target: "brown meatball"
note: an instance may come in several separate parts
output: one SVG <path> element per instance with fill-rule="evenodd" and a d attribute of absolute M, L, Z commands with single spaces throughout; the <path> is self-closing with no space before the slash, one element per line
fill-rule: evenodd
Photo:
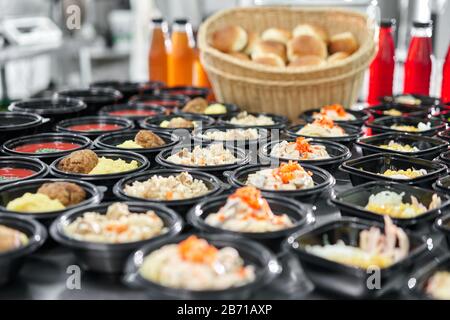
<path fill-rule="evenodd" d="M 66 182 L 54 182 L 43 184 L 36 192 L 47 195 L 50 199 L 58 200 L 65 206 L 75 205 L 81 202 L 86 199 L 86 193 L 84 189 L 78 185 L 74 183 Z"/>
<path fill-rule="evenodd" d="M 98 161 L 98 157 L 94 151 L 90 150 L 81 150 L 73 152 L 69 155 L 61 160 L 58 165 L 59 169 L 65 172 L 87 174 L 97 165 Z"/>
<path fill-rule="evenodd" d="M 208 106 L 208 102 L 203 98 L 196 98 L 191 100 L 183 107 L 182 111 L 185 112 L 192 113 L 196 113 L 203 114 Z"/>
<path fill-rule="evenodd" d="M 0 225 L 0 253 L 19 248 L 20 247 L 25 243 L 22 242 L 26 239 L 26 235 L 21 232 L 17 230 L 15 230 L 3 225 Z"/>
<path fill-rule="evenodd" d="M 134 139 L 135 142 L 144 148 L 154 148 L 162 146 L 166 144 L 164 140 L 160 137 L 154 133 L 148 130 L 140 130 L 136 135 Z"/>

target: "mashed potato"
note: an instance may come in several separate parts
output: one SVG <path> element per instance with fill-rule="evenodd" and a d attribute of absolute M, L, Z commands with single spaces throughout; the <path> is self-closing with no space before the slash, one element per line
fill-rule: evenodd
<path fill-rule="evenodd" d="M 142 149 L 143 147 L 135 142 L 136 141 L 131 140 L 127 140 L 122 143 L 116 146 L 120 148 L 135 149 Z"/>
<path fill-rule="evenodd" d="M 6 208 L 11 211 L 27 213 L 41 213 L 62 210 L 66 207 L 58 200 L 49 198 L 47 195 L 39 193 L 34 194 L 32 193 L 25 193 L 24 195 L 9 202 Z"/>
<path fill-rule="evenodd" d="M 138 168 L 139 166 L 138 162 L 134 160 L 128 163 L 120 158 L 116 160 L 110 159 L 103 157 L 99 158 L 97 165 L 88 173 L 91 175 L 110 174 L 124 172 L 133 170 Z"/>

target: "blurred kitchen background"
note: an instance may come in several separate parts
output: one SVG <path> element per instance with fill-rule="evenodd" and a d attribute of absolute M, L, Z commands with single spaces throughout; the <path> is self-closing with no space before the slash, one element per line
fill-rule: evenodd
<path fill-rule="evenodd" d="M 432 79 L 431 94 L 437 94 L 440 83 L 440 69 L 450 40 L 450 7 L 445 0 L 346 0 L 336 1 L 314 0 L 267 1 L 261 0 L 13 0 L 0 0 L 0 96 L 2 105 L 7 105 L 11 100 L 50 94 L 55 89 L 70 87 L 84 87 L 95 80 L 146 80 L 148 76 L 147 58 L 150 39 L 149 24 L 152 17 L 163 17 L 170 23 L 177 18 L 188 18 L 195 31 L 203 19 L 220 9 L 237 6 L 279 4 L 329 6 L 339 6 L 367 12 L 378 18 L 395 18 L 397 22 L 396 35 L 397 59 L 400 66 L 405 56 L 409 39 L 409 31 L 413 20 L 425 21 L 433 19 L 433 44 L 436 61 Z M 396 71 L 394 92 L 400 90 L 401 73 Z"/>

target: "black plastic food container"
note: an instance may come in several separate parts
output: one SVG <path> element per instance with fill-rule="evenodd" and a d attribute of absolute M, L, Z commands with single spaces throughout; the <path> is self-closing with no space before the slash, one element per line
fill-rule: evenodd
<path fill-rule="evenodd" d="M 4 142 L 19 136 L 25 136 L 29 135 L 34 134 L 41 131 L 45 123 L 46 123 L 50 120 L 43 118 L 37 114 L 20 112 L 0 112 L 0 130 L 1 134 L 0 139 L 0 143 L 4 143 Z"/>
<path fill-rule="evenodd" d="M 373 181 L 385 181 L 396 182 L 408 185 L 412 185 L 426 188 L 430 188 L 432 185 L 441 175 L 446 174 L 447 169 L 445 165 L 432 161 L 409 157 L 386 153 L 381 153 L 379 154 L 371 155 L 347 161 L 340 166 L 340 170 L 341 170 L 349 174 L 351 181 L 354 186 Z M 424 169 L 428 172 L 425 175 L 411 179 L 401 179 L 384 176 L 382 174 L 387 170 L 406 170 L 408 169 L 413 169 L 417 170 Z"/>
<path fill-rule="evenodd" d="M 188 299 L 196 300 L 209 299 L 213 300 L 224 299 L 242 300 L 247 299 L 260 289 L 269 284 L 281 272 L 281 268 L 276 258 L 272 252 L 263 246 L 251 240 L 237 237 L 222 235 L 200 235 L 199 237 L 205 239 L 211 244 L 218 248 L 229 247 L 235 248 L 243 259 L 245 265 L 253 265 L 255 268 L 255 280 L 247 284 L 222 290 L 212 290 L 198 291 L 166 287 L 146 279 L 140 275 L 139 270 L 143 262 L 142 258 L 165 245 L 172 244 L 176 244 L 186 239 L 190 234 L 156 242 L 145 246 L 136 251 L 133 255 L 129 257 L 127 264 L 127 282 L 134 287 L 139 287 L 146 291 L 149 295 L 160 298 L 163 297 L 167 299 Z"/>
<path fill-rule="evenodd" d="M 236 169 L 248 163 L 250 159 L 248 154 L 242 149 L 229 147 L 227 146 L 224 148 L 228 150 L 236 157 L 237 161 L 230 164 L 207 166 L 202 166 L 186 165 L 178 164 L 168 161 L 167 158 L 171 155 L 177 152 L 182 150 L 183 146 L 182 144 L 178 144 L 173 150 L 164 150 L 159 153 L 156 158 L 157 163 L 167 168 L 173 169 L 188 170 L 195 170 L 209 173 L 213 175 L 222 180 L 226 180 L 223 174 L 224 172 Z M 191 145 L 184 146 L 191 151 L 195 147 Z M 209 145 L 204 145 L 201 147 L 206 147 Z"/>
<path fill-rule="evenodd" d="M 134 122 L 135 125 L 138 126 L 139 122 L 143 120 L 148 117 L 155 116 L 162 114 L 165 112 L 164 108 L 157 106 L 146 105 L 140 104 L 129 103 L 127 104 L 122 104 L 106 106 L 100 109 L 99 115 L 104 116 L 118 117 L 128 119 Z"/>
<path fill-rule="evenodd" d="M 141 173 L 123 178 L 114 186 L 114 193 L 117 198 L 126 201 L 139 201 L 162 204 L 172 209 L 180 215 L 185 215 L 189 209 L 200 201 L 210 197 L 216 196 L 222 192 L 226 186 L 213 175 L 206 173 L 197 171 L 165 169 L 159 169 Z M 206 194 L 201 196 L 188 199 L 178 200 L 157 200 L 145 199 L 127 195 L 124 191 L 124 186 L 133 184 L 134 181 L 144 182 L 156 175 L 165 177 L 178 175 L 183 172 L 188 172 L 193 178 L 202 181 L 210 191 Z"/>
<path fill-rule="evenodd" d="M 163 82 L 156 81 L 138 82 L 127 81 L 111 80 L 106 80 L 102 81 L 98 81 L 91 83 L 90 87 L 111 88 L 119 91 L 123 96 L 120 102 L 127 102 L 132 96 L 146 94 L 153 94 L 165 85 Z"/>
<path fill-rule="evenodd" d="M 102 200 L 103 194 L 101 190 L 92 184 L 84 181 L 71 179 L 36 179 L 32 180 L 22 181 L 0 187 L 0 215 L 4 216 L 19 217 L 32 218 L 40 222 L 45 226 L 49 226 L 51 222 L 59 216 L 75 208 L 83 207 L 88 205 L 97 204 Z M 43 213 L 24 213 L 12 211 L 5 208 L 10 201 L 22 196 L 26 193 L 36 193 L 37 191 L 43 184 L 52 182 L 68 182 L 76 184 L 84 189 L 86 193 L 86 199 L 78 204 L 67 207 L 61 210 Z"/>
<path fill-rule="evenodd" d="M 89 148 L 91 147 L 92 141 L 88 138 L 80 135 L 68 133 L 43 133 L 34 135 L 24 136 L 9 140 L 3 144 L 3 152 L 8 155 L 30 157 L 38 159 L 48 164 L 52 163 L 55 159 L 69 154 L 74 151 Z M 22 152 L 14 149 L 18 147 L 38 143 L 51 143 L 54 142 L 71 143 L 79 146 L 69 150 L 63 150 L 55 152 L 37 153 Z"/>
<path fill-rule="evenodd" d="M 383 215 L 374 213 L 365 209 L 369 199 L 370 195 L 374 195 L 383 191 L 391 191 L 399 194 L 404 193 L 403 198 L 403 202 L 411 203 L 411 196 L 415 196 L 417 200 L 428 208 L 432 198 L 433 194 L 437 194 L 442 200 L 442 204 L 437 208 L 429 210 L 413 218 L 392 218 L 393 222 L 399 226 L 422 231 L 429 232 L 429 228 L 434 220 L 450 202 L 450 197 L 445 194 L 426 189 L 397 183 L 380 181 L 373 181 L 355 187 L 337 194 L 335 198 L 331 200 L 340 210 L 343 215 L 348 216 L 356 216 L 361 218 L 365 218 L 370 220 L 383 221 Z"/>
<path fill-rule="evenodd" d="M 415 259 L 427 252 L 426 237 L 421 237 L 408 232 L 410 243 L 410 251 L 407 257 L 389 267 L 380 269 L 380 289 L 370 289 L 368 284 L 373 284 L 374 272 L 355 267 L 349 266 L 320 257 L 312 253 L 306 251 L 305 246 L 332 244 L 342 241 L 347 245 L 359 247 L 359 233 L 374 226 L 384 230 L 383 224 L 356 218 L 340 218 L 339 220 L 328 222 L 314 227 L 314 229 L 301 231 L 289 237 L 283 245 L 298 257 L 306 274 L 318 289 L 358 299 L 378 298 L 393 290 L 400 288 L 408 272 L 412 269 Z"/>
<path fill-rule="evenodd" d="M 58 164 L 64 157 L 56 159 L 50 166 L 50 171 L 52 175 L 58 178 L 83 180 L 89 182 L 97 186 L 106 188 L 104 195 L 105 200 L 113 199 L 113 191 L 114 184 L 124 177 L 147 170 L 150 165 L 149 159 L 139 154 L 128 151 L 104 150 L 96 150 L 95 152 L 99 157 L 104 157 L 115 160 L 122 159 L 128 163 L 133 160 L 138 161 L 139 167 L 133 170 L 118 173 L 108 174 L 95 174 L 95 175 L 71 173 L 62 171 L 63 170 L 58 169 Z"/>
<path fill-rule="evenodd" d="M 76 98 L 81 100 L 88 106 L 83 113 L 85 115 L 96 115 L 103 106 L 115 104 L 119 103 L 123 99 L 123 95 L 118 91 L 114 89 L 110 88 L 89 88 L 85 89 L 69 89 L 60 91 L 55 93 L 55 97 L 61 97 Z"/>
<path fill-rule="evenodd" d="M 341 123 L 337 124 L 345 130 L 346 136 L 336 137 L 318 137 L 308 136 L 296 133 L 306 125 L 297 125 L 290 127 L 286 130 L 286 134 L 290 137 L 302 137 L 309 138 L 317 140 L 329 141 L 339 143 L 349 147 L 350 148 L 355 141 L 363 134 L 361 128 L 352 125 Z"/>
<path fill-rule="evenodd" d="M 419 107 L 397 104 L 382 104 L 380 105 L 373 106 L 366 109 L 375 119 L 390 115 L 385 113 L 386 112 L 393 109 L 401 112 L 401 117 L 427 117 L 431 111 L 431 107 Z"/>
<path fill-rule="evenodd" d="M 269 139 L 268 131 L 266 129 L 252 128 L 232 128 L 225 126 L 215 125 L 217 126 L 212 126 L 207 128 L 195 129 L 192 133 L 192 138 L 194 142 L 201 143 L 207 143 L 220 142 L 229 145 L 229 144 L 234 145 L 238 147 L 246 147 L 252 144 L 261 144 L 265 142 Z M 256 130 L 259 136 L 255 139 L 235 140 L 215 140 L 202 136 L 206 133 L 220 131 L 225 132 L 228 130 Z"/>
<path fill-rule="evenodd" d="M 140 127 L 146 129 L 157 131 L 166 132 L 173 132 L 179 130 L 186 130 L 191 131 L 195 129 L 193 127 L 179 128 L 165 128 L 160 126 L 161 122 L 165 121 L 169 121 L 173 118 L 180 117 L 190 121 L 195 121 L 198 125 L 195 127 L 202 128 L 207 128 L 213 125 L 215 121 L 213 118 L 206 116 L 197 114 L 185 113 L 175 113 L 168 115 L 162 115 L 151 117 L 146 118 L 140 122 Z"/>
<path fill-rule="evenodd" d="M 450 142 L 450 129 L 446 129 L 446 130 L 441 131 L 437 133 L 437 136 L 441 139 L 446 140 L 444 141 Z"/>
<path fill-rule="evenodd" d="M 124 132 L 134 128 L 134 123 L 127 119 L 118 117 L 100 116 L 89 116 L 87 117 L 83 117 L 65 120 L 60 122 L 56 125 L 56 131 L 61 132 L 73 133 L 80 135 L 85 136 L 93 140 L 103 134 L 111 132 Z M 72 126 L 87 125 L 114 125 L 118 127 L 111 130 L 90 130 L 86 131 L 82 130 L 78 130 L 71 128 Z"/>
<path fill-rule="evenodd" d="M 285 128 L 289 123 L 288 118 L 284 116 L 271 113 L 257 112 L 248 112 L 248 115 L 252 115 L 258 117 L 256 116 L 263 115 L 272 118 L 274 124 L 270 125 L 260 125 L 258 126 L 254 125 L 250 125 L 234 124 L 230 123 L 231 119 L 239 114 L 238 112 L 220 117 L 218 119 L 218 124 L 231 127 L 238 128 L 261 128 L 270 130 L 274 129 L 278 129 L 280 130 Z"/>
<path fill-rule="evenodd" d="M 426 300 L 433 300 L 434 298 L 426 292 L 426 289 L 430 279 L 436 272 L 443 271 L 450 272 L 450 252 L 433 260 L 429 263 L 415 272 L 410 278 L 407 282 L 410 295 L 415 299 Z"/>
<path fill-rule="evenodd" d="M 171 239 L 181 232 L 183 225 L 182 219 L 173 211 L 161 205 L 138 202 L 127 202 L 130 212 L 144 213 L 150 210 L 152 210 L 162 219 L 167 230 L 167 232 L 149 239 L 140 241 L 123 243 L 98 243 L 79 240 L 72 238 L 65 233 L 64 226 L 66 226 L 82 215 L 87 212 L 97 212 L 106 215 L 107 207 L 113 203 L 104 203 L 76 209 L 70 211 L 57 219 L 52 225 L 50 229 L 51 236 L 59 243 L 73 251 L 79 263 L 86 269 L 90 271 L 105 273 L 118 274 L 123 273 L 127 259 L 135 250 L 143 245 L 164 240 Z"/>
<path fill-rule="evenodd" d="M 340 125 L 341 124 L 346 124 L 353 125 L 359 127 L 361 127 L 369 118 L 369 114 L 364 111 L 352 110 L 344 110 L 348 113 L 353 115 L 357 119 L 353 120 L 333 120 L 336 124 Z M 308 123 L 310 123 L 314 121 L 314 116 L 315 112 L 320 114 L 320 109 L 312 109 L 314 110 L 310 110 L 306 111 L 299 116 L 299 119 L 302 119 Z"/>
<path fill-rule="evenodd" d="M 387 117 L 382 117 L 366 123 L 366 126 L 372 129 L 372 133 L 376 134 L 389 132 L 406 133 L 425 136 L 432 136 L 436 134 L 436 133 L 445 129 L 446 124 L 439 119 L 435 118 L 424 118 L 402 117 L 403 116 L 395 117 L 389 116 Z M 418 127 L 416 126 L 421 122 L 426 124 L 430 122 L 430 129 L 422 131 L 412 132 L 399 130 L 390 127 L 393 125 L 402 125 L 413 126 Z"/>
<path fill-rule="evenodd" d="M 433 189 L 437 190 L 436 191 L 444 193 L 450 195 L 450 176 L 446 176 L 438 179 L 433 185 Z"/>
<path fill-rule="evenodd" d="M 439 104 L 440 103 L 440 99 L 435 97 L 428 96 L 415 94 L 400 94 L 398 95 L 390 96 L 386 96 L 382 97 L 381 101 L 385 103 L 394 103 L 411 106 L 411 105 L 420 107 L 435 106 Z M 397 99 L 402 97 L 412 97 L 420 101 L 420 103 L 414 104 L 413 104 L 397 101 Z"/>
<path fill-rule="evenodd" d="M 99 149 L 112 150 L 122 150 L 131 151 L 142 155 L 146 157 L 153 163 L 157 154 L 163 150 L 167 149 L 172 148 L 180 142 L 179 137 L 169 133 L 160 132 L 156 132 L 157 135 L 164 140 L 166 144 L 160 147 L 136 149 L 137 148 L 128 148 L 116 147 L 120 144 L 127 140 L 134 140 L 135 137 L 139 130 L 130 130 L 123 132 L 117 132 L 105 134 L 97 138 L 94 142 L 94 146 Z"/>
<path fill-rule="evenodd" d="M 272 141 L 260 148 L 259 153 L 260 158 L 262 163 L 271 163 L 277 165 L 281 162 L 288 162 L 289 160 L 296 161 L 303 165 L 304 164 L 308 164 L 316 166 L 324 169 L 330 172 L 334 172 L 339 166 L 343 162 L 347 160 L 351 157 L 351 153 L 349 149 L 345 146 L 340 144 L 329 141 L 312 139 L 308 142 L 313 145 L 321 145 L 325 146 L 326 150 L 330 156 L 330 158 L 313 160 L 293 159 L 280 158 L 276 157 L 270 155 L 273 147 L 274 146 L 282 141 Z M 286 139 L 286 141 L 291 142 L 295 142 L 295 139 Z"/>
<path fill-rule="evenodd" d="M 181 108 L 190 100 L 186 96 L 176 95 L 178 96 L 173 95 L 161 94 L 155 94 L 153 95 L 141 95 L 132 97 L 129 102 L 133 104 L 138 104 L 150 106 L 158 106 L 163 108 L 168 111 L 172 111 L 179 108 Z"/>
<path fill-rule="evenodd" d="M 201 115 L 203 115 L 211 117 L 215 119 L 219 119 L 222 117 L 229 115 L 238 113 L 240 109 L 236 104 L 227 103 L 217 102 L 209 102 L 209 106 L 216 104 L 218 104 L 222 105 L 226 108 L 226 112 L 225 113 L 217 114 L 207 114 L 205 113 Z M 181 107 L 179 111 L 184 112 Z M 185 112 L 188 113 L 190 112 Z M 198 114 L 200 113 L 195 113 Z"/>
<path fill-rule="evenodd" d="M 38 159 L 26 157 L 14 156 L 7 156 L 3 157 L 0 157 L 0 169 L 6 168 L 21 169 L 26 169 L 35 172 L 31 175 L 26 177 L 20 178 L 8 179 L 4 179 L 0 180 L 0 186 L 6 185 L 14 182 L 27 180 L 34 179 L 44 178 L 48 174 L 49 170 L 48 166 L 44 163 Z"/>
<path fill-rule="evenodd" d="M 42 246 L 47 238 L 47 233 L 45 228 L 39 223 L 31 219 L 4 216 L 0 214 L 0 224 L 13 229 L 23 232 L 28 238 L 28 243 L 20 248 L 0 253 L 0 286 L 4 285 L 11 281 L 16 277 L 25 261 L 26 257 L 30 255 Z"/>
<path fill-rule="evenodd" d="M 7 109 L 14 112 L 22 112 L 35 113 L 40 115 L 51 120 L 45 124 L 45 128 L 47 131 L 51 131 L 55 123 L 66 119 L 70 119 L 78 117 L 82 114 L 87 107 L 85 103 L 79 99 L 71 98 L 60 98 L 49 98 L 31 99 L 14 102 Z"/>
<path fill-rule="evenodd" d="M 284 229 L 271 232 L 245 232 L 233 231 L 210 225 L 204 220 L 211 214 L 217 213 L 226 202 L 229 195 L 225 195 L 217 197 L 208 198 L 199 203 L 189 211 L 187 219 L 189 223 L 195 227 L 200 233 L 215 234 L 226 234 L 236 237 L 238 236 L 253 240 L 269 248 L 275 252 L 280 251 L 281 242 L 288 236 L 293 233 L 314 223 L 315 219 L 311 209 L 307 208 L 300 203 L 292 199 L 282 197 L 279 195 L 265 195 L 264 197 L 267 201 L 271 209 L 274 214 L 284 214 L 288 216 L 292 222 L 294 226 Z"/>
<path fill-rule="evenodd" d="M 443 163 L 449 167 L 450 165 L 450 150 L 448 151 L 446 151 L 440 154 L 438 158 L 434 160 L 437 160 Z"/>
<path fill-rule="evenodd" d="M 385 133 L 369 137 L 359 139 L 356 143 L 356 145 L 360 146 L 364 155 L 369 155 L 379 153 L 389 153 L 432 160 L 449 147 L 449 143 L 441 139 L 416 135 L 401 133 Z M 412 152 L 405 152 L 386 149 L 379 147 L 381 145 L 387 145 L 391 140 L 398 143 L 405 145 L 407 144 L 413 147 L 417 147 L 420 151 Z"/>
<path fill-rule="evenodd" d="M 261 189 L 263 195 L 268 195 L 276 197 L 286 197 L 293 198 L 299 201 L 313 203 L 321 196 L 327 195 L 336 182 L 333 176 L 325 170 L 308 164 L 303 164 L 302 166 L 306 171 L 310 171 L 312 174 L 312 178 L 314 182 L 314 187 L 300 190 L 279 190 Z M 260 164 L 256 165 L 250 165 L 239 168 L 234 171 L 226 172 L 225 175 L 228 179 L 228 183 L 234 187 L 242 187 L 246 185 L 247 178 L 251 174 L 264 169 L 273 168 L 278 167 L 269 164 L 263 165 Z"/>
<path fill-rule="evenodd" d="M 190 99 L 198 98 L 199 97 L 203 98 L 207 98 L 210 92 L 210 89 L 205 87 L 183 86 L 173 86 L 175 87 L 170 87 L 162 88 L 158 91 L 162 94 L 172 95 L 179 96 L 179 95 L 188 97 Z"/>
<path fill-rule="evenodd" d="M 448 212 L 446 215 L 437 219 L 436 220 L 434 225 L 437 230 L 445 237 L 447 244 L 448 248 L 450 248 L 450 215 Z"/>

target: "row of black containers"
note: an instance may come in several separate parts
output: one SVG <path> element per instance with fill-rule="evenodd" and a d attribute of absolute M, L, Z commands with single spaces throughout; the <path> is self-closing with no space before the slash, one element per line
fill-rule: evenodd
<path fill-rule="evenodd" d="M 369 163 L 367 168 L 380 168 L 380 164 L 391 168 L 393 166 L 398 169 L 411 167 L 409 161 L 415 160 L 422 161 L 418 164 L 425 165 L 430 163 L 416 158 L 432 159 L 441 153 L 445 154 L 444 149 L 447 149 L 447 144 L 443 141 L 431 138 L 414 135 L 400 135 L 396 133 L 388 133 L 378 138 L 384 138 L 386 142 L 393 138 L 397 142 L 399 138 L 413 140 L 407 140 L 408 144 L 417 145 L 421 151 L 427 151 L 413 156 L 415 158 L 406 158 L 401 156 L 385 154 L 377 155 L 373 157 L 372 162 L 375 161 L 375 165 Z M 246 166 L 230 172 L 232 170 L 236 168 L 214 168 L 212 177 L 205 173 L 195 171 L 191 172 L 196 175 L 196 178 L 207 178 L 213 191 L 221 192 L 225 192 L 225 195 L 205 203 L 201 203 L 196 206 L 197 210 L 191 212 L 201 212 L 205 214 L 216 211 L 226 199 L 226 192 L 230 190 L 228 186 L 219 180 L 225 180 L 223 174 L 225 172 L 231 185 L 236 186 L 242 185 L 245 181 L 248 174 L 261 168 L 264 164 L 259 164 L 251 166 Z M 268 237 L 265 235 L 256 236 L 251 234 L 244 235 L 267 244 L 273 249 L 278 249 L 280 241 L 288 235 L 301 228 L 306 230 L 305 226 L 312 222 L 311 213 L 303 206 L 290 200 L 280 199 L 279 195 L 275 191 L 275 195 L 265 191 L 265 195 L 269 197 L 269 201 L 275 212 L 283 212 L 289 214 L 293 220 L 297 221 L 295 230 L 290 229 L 279 233 L 277 235 L 273 234 Z M 298 246 L 298 241 L 305 241 L 304 244 L 316 241 L 322 237 L 325 231 L 330 237 L 342 236 L 345 229 L 348 234 L 349 239 L 357 239 L 358 232 L 364 225 L 373 225 L 374 223 L 366 220 L 352 219 L 344 219 L 337 222 L 309 231 L 301 237 L 290 237 L 288 243 L 294 247 Z M 334 179 L 328 172 L 316 167 L 310 167 L 307 163 L 306 168 L 313 170 L 316 184 L 323 188 L 313 188 L 316 190 L 309 190 L 305 193 L 300 192 L 289 194 L 287 193 L 283 195 L 299 200 L 306 201 L 314 200 L 317 196 L 329 190 L 334 183 Z M 324 163 L 317 162 L 313 163 L 319 167 L 323 167 L 333 172 L 344 161 L 350 157 L 350 151 L 344 146 L 331 141 L 320 141 L 327 146 L 328 151 L 333 157 L 331 162 Z M 366 194 L 366 200 L 371 193 L 375 192 L 375 189 L 380 190 L 384 188 L 391 188 L 398 191 L 407 191 L 407 196 L 410 194 L 416 194 L 421 202 L 426 203 L 428 197 L 431 191 L 429 191 L 426 195 L 424 189 L 401 188 L 404 186 L 392 183 L 382 184 L 376 183 L 374 184 L 364 185 L 364 192 L 355 192 L 359 198 L 361 194 Z M 91 268 L 96 269 L 94 265 L 100 263 L 97 267 L 105 271 L 109 268 L 107 260 L 97 259 L 93 259 L 92 253 L 96 251 L 91 247 L 86 252 L 82 253 L 80 258 L 88 264 L 91 264 Z M 361 135 L 360 128 L 342 125 L 350 135 L 344 139 L 338 139 L 338 142 L 342 143 L 350 147 Z M 429 187 L 445 170 L 441 165 L 437 165 L 430 170 L 434 175 L 432 180 L 429 176 L 427 181 L 413 181 L 421 186 Z M 203 231 L 217 233 L 224 233 L 220 230 L 213 230 L 205 224 L 195 214 L 191 214 L 190 222 Z M 269 158 L 270 149 L 275 141 L 270 141 L 259 149 L 257 160 L 264 162 Z M 312 264 L 313 269 L 317 269 L 317 264 L 324 264 L 317 257 L 307 256 L 303 251 L 301 261 L 307 265 Z M 164 162 L 164 151 L 157 157 L 159 165 L 165 165 L 170 168 L 165 170 L 157 169 L 154 173 L 165 175 L 173 174 L 171 166 Z M 357 144 L 363 148 L 364 154 L 369 153 L 376 153 L 380 151 L 370 149 L 370 141 L 365 141 L 372 138 L 363 138 L 358 140 Z M 143 172 L 131 177 L 127 177 L 121 181 L 122 184 L 131 182 L 136 179 L 145 180 L 151 175 L 151 172 Z M 260 132 L 268 133 L 264 130 L 271 130 L 277 128 L 286 128 L 287 122 L 281 117 L 274 117 L 277 121 L 276 125 L 268 128 L 261 128 Z M 187 209 L 203 199 L 194 199 L 196 200 L 188 205 L 180 203 L 175 206 L 169 204 L 169 206 L 175 209 L 180 213 L 185 213 Z M 348 203 L 344 201 L 340 206 L 343 214 L 348 213 L 351 215 L 361 216 L 360 210 L 349 209 Z M 238 168 L 250 161 L 248 154 L 243 153 L 238 149 L 233 150 L 240 160 Z M 361 281 L 358 281 L 359 291 L 350 286 L 348 292 L 343 292 L 351 295 L 360 294 L 368 291 L 361 287 Z M 288 139 L 295 138 L 295 133 L 299 128 L 297 125 L 288 129 L 285 134 Z M 353 123 L 350 125 L 360 125 L 367 120 L 366 115 L 356 112 L 361 123 Z M 114 192 L 121 198 L 127 200 L 139 200 L 135 199 L 124 198 L 120 193 L 121 185 L 119 182 Z M 423 220 L 417 222 L 404 224 L 408 227 L 423 227 Z M 430 212 L 427 216 L 426 220 L 430 220 L 438 215 L 441 210 L 435 210 L 435 212 Z M 23 194 L 24 190 L 14 194 L 9 195 L 9 200 Z M 100 201 L 102 191 L 100 187 L 98 194 L 93 194 L 92 198 L 96 198 Z M 351 167 L 351 162 L 356 160 L 351 160 L 342 164 L 341 168 Z M 351 174 L 353 184 L 358 184 L 365 181 L 359 181 L 354 177 L 358 176 Z M 404 267 L 412 263 L 411 259 L 407 259 L 401 269 L 404 271 Z M 127 140 L 126 132 L 122 132 L 119 136 L 122 140 Z M 313 276 L 319 286 L 324 283 L 321 279 Z M 362 214 L 363 218 L 378 219 L 375 215 L 369 216 Z M 339 195 L 334 202 L 339 205 L 339 200 L 346 195 Z M 117 149 L 112 153 L 104 153 L 110 157 L 114 157 L 114 152 L 117 156 Z M 330 264 L 335 274 L 341 267 L 336 269 L 336 265 Z M 180 140 L 180 139 L 170 135 L 163 137 L 169 139 Z M 40 184 L 36 181 L 35 189 L 27 189 L 27 191 L 35 191 Z M 140 163 L 143 170 L 147 168 L 145 161 Z M 220 127 L 212 128 L 219 130 L 227 123 L 220 123 Z M 99 211 L 105 211 L 106 207 L 104 205 L 99 207 Z M 151 159 L 155 159 L 155 155 L 144 155 Z M 422 251 L 425 249 L 423 245 L 416 246 Z M 379 176 L 374 175 L 371 180 L 378 180 Z M 86 210 L 81 208 L 77 214 L 81 214 Z M 142 127 L 149 128 L 145 125 L 145 121 L 141 122 Z M 372 143 L 372 147 L 375 147 L 381 143 Z M 437 130 L 443 129 L 443 125 L 439 125 Z M 414 168 L 418 168 L 416 162 L 413 163 Z M 391 274 L 391 270 L 386 270 L 386 274 Z M 177 141 L 170 140 L 171 143 L 177 144 Z M 350 202 L 356 200 L 349 196 Z M 212 122 L 202 128 L 206 129 L 208 125 L 211 126 Z M 157 125 L 156 127 L 150 127 L 150 129 L 158 129 Z M 79 253 L 84 251 L 77 247 Z M 113 266 L 109 266 L 111 272 L 114 268 Z M 363 279 L 362 273 L 357 276 Z M 114 146 L 117 142 L 114 142 L 109 145 Z M 158 118 L 156 124 L 162 120 Z M 188 168 L 174 168 L 183 170 Z M 70 177 L 64 176 L 65 179 L 75 177 Z M 123 159 L 125 154 L 120 154 Z M 55 165 L 53 163 L 53 172 L 54 172 Z M 355 276 L 354 269 L 351 273 Z M 108 134 L 103 137 L 112 135 L 114 134 Z M 110 151 L 98 151 L 101 152 L 112 152 Z M 102 139 L 97 138 L 96 142 Z M 392 161 L 397 161 L 394 165 Z M 447 199 L 445 195 L 442 199 Z M 177 221 L 174 225 L 179 225 Z M 323 228 L 328 229 L 323 232 Z M 278 238 L 278 242 L 273 240 Z M 353 269 L 349 267 L 347 271 Z M 368 145 L 365 149 L 364 144 Z M 200 169 L 198 168 L 189 168 L 190 169 Z M 358 205 L 365 206 L 362 203 Z M 327 268 L 325 265 L 321 268 Z M 329 262 L 325 263 L 330 266 Z M 443 204 L 447 204 L 446 200 Z M 397 265 L 395 269 L 399 269 Z"/>

